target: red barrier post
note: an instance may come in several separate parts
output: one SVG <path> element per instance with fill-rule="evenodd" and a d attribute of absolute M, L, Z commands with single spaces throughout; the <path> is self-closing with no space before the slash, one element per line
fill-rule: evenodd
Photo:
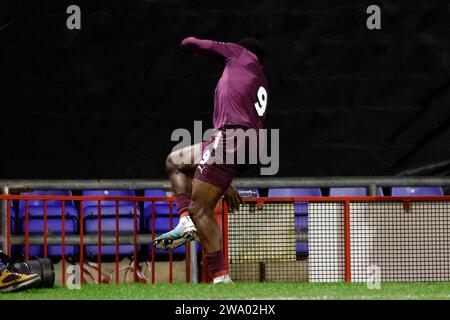
<path fill-rule="evenodd" d="M 10 246 L 11 228 L 11 200 L 8 199 L 7 202 L 7 240 L 7 255 L 10 255 L 10 251 L 11 245 Z"/>
<path fill-rule="evenodd" d="M 191 257 L 190 253 L 190 249 L 191 245 L 189 240 L 186 244 L 186 283 L 190 283 L 191 279 L 190 278 L 190 273 L 191 269 L 190 258 Z"/>
<path fill-rule="evenodd" d="M 156 283 L 155 282 L 155 249 L 153 245 L 151 245 L 151 256 L 152 276 L 151 274 L 152 280 L 152 284 Z M 155 203 L 156 202 L 152 201 L 152 214 L 151 219 L 152 219 L 151 223 L 152 227 L 152 242 L 155 238 Z"/>
<path fill-rule="evenodd" d="M 137 202 L 135 201 L 133 202 L 134 212 L 134 228 L 133 247 L 133 264 L 134 278 L 134 282 L 136 282 L 138 281 L 137 270 L 138 266 L 137 259 Z"/>
<path fill-rule="evenodd" d="M 116 273 L 115 280 L 117 285 L 119 282 L 119 203 L 117 200 L 115 203 L 115 210 L 116 208 L 115 217 L 116 218 L 115 225 L 115 272 Z"/>
<path fill-rule="evenodd" d="M 344 204 L 344 240 L 345 246 L 344 250 L 345 260 L 345 281 L 347 282 L 351 282 L 351 257 L 350 236 L 350 203 L 347 199 Z"/>
<path fill-rule="evenodd" d="M 169 250 L 169 281 L 172 285 L 173 279 L 173 254 L 172 250 Z M 173 202 L 171 201 L 169 201 L 169 230 L 172 230 L 173 226 Z"/>
<path fill-rule="evenodd" d="M 43 203 L 44 207 L 44 257 L 47 258 L 47 202 L 45 199 Z"/>
<path fill-rule="evenodd" d="M 79 230 L 80 242 L 79 240 L 80 246 L 79 245 L 80 253 L 80 278 L 82 284 L 83 282 L 83 277 L 84 257 L 84 252 L 83 235 L 84 231 L 83 222 L 83 203 L 84 202 L 80 201 L 79 220 Z"/>
<path fill-rule="evenodd" d="M 29 258 L 29 203 L 27 199 L 25 201 L 25 259 L 28 260 Z"/>
<path fill-rule="evenodd" d="M 222 229 L 223 239 L 223 250 L 226 270 L 229 272 L 229 266 L 228 245 L 228 206 L 225 200 L 223 198 L 222 209 L 222 223 L 223 231 Z"/>
<path fill-rule="evenodd" d="M 98 283 L 99 285 L 102 283 L 102 279 L 101 258 L 101 241 L 102 236 L 101 219 L 101 202 L 102 201 L 98 200 L 98 253 L 97 257 L 98 271 Z"/>
<path fill-rule="evenodd" d="M 65 229 L 65 201 L 62 201 L 62 207 L 61 205 L 62 211 L 62 222 L 61 220 L 62 228 L 62 249 L 61 247 L 62 253 L 62 267 L 61 265 L 62 271 L 62 284 L 64 287 L 66 283 L 65 264 L 65 234 L 66 236 Z"/>

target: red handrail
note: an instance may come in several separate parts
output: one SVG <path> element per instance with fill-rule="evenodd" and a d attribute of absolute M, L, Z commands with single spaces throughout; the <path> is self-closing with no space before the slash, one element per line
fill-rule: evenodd
<path fill-rule="evenodd" d="M 446 201 L 450 200 L 450 195 L 446 196 L 407 196 L 401 197 L 381 196 L 367 197 L 369 196 L 359 197 L 288 197 L 249 197 L 243 198 L 244 202 L 299 202 L 303 201 L 308 202 L 343 202 L 347 201 L 356 202 L 360 201 L 363 202 L 391 201 Z M 105 196 L 61 196 L 53 195 L 49 196 L 31 195 L 18 195 L 2 194 L 0 196 L 0 200 L 56 200 L 67 201 L 71 200 L 76 201 L 135 201 L 139 202 L 146 201 L 160 201 L 167 202 L 176 200 L 176 197 L 150 197 L 138 196 L 134 197 L 130 196 Z"/>

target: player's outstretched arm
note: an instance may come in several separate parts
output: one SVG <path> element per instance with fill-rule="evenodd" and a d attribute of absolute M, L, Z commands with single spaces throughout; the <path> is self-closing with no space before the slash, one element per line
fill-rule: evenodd
<path fill-rule="evenodd" d="M 181 44 L 182 50 L 194 56 L 201 55 L 199 54 L 210 56 L 216 58 L 228 59 L 233 53 L 233 51 L 230 44 L 223 43 L 211 40 L 207 40 L 199 39 L 195 37 L 189 37 L 182 40 Z"/>

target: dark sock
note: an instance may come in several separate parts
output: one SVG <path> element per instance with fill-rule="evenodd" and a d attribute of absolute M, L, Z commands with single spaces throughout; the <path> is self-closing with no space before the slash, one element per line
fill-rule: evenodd
<path fill-rule="evenodd" d="M 176 196 L 176 202 L 177 210 L 180 215 L 185 211 L 187 212 L 191 199 L 191 195 L 188 193 L 181 193 Z"/>
<path fill-rule="evenodd" d="M 210 253 L 206 253 L 206 258 L 208 266 L 209 271 L 212 278 L 222 276 L 228 273 L 228 272 L 225 267 L 225 265 L 224 256 L 222 250 L 221 250 L 214 252 Z"/>

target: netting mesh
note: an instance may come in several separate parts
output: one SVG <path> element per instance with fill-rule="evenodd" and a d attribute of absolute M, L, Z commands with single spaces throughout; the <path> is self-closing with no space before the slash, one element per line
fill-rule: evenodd
<path fill-rule="evenodd" d="M 300 216 L 294 212 L 294 203 L 266 203 L 262 209 L 258 209 L 257 205 L 252 202 L 243 206 L 238 212 L 229 214 L 229 256 L 230 272 L 233 278 L 240 281 L 304 281 L 307 277 L 307 264 L 305 258 L 308 250 L 303 248 L 304 256 L 298 254 L 301 249 L 296 244 L 301 243 L 307 246 L 307 228 L 302 228 Z"/>
<path fill-rule="evenodd" d="M 357 202 L 351 203 L 350 209 L 351 215 L 351 269 L 352 281 L 367 281 L 369 266 L 375 266 L 379 269 L 382 281 L 450 281 L 450 202 L 434 201 L 432 202 L 412 202 L 405 206 L 402 202 L 379 202 L 371 203 Z"/>
<path fill-rule="evenodd" d="M 229 263 L 231 276 L 238 281 L 287 281 L 336 282 L 345 281 L 346 265 L 345 261 L 346 245 L 344 212 L 345 208 L 344 202 L 282 202 L 277 203 L 265 203 L 261 210 L 255 203 L 246 203 L 238 213 L 229 213 Z M 375 267 L 379 271 L 380 281 L 450 281 L 450 201 L 412 201 L 406 203 L 402 201 L 352 201 L 349 206 L 350 226 L 350 233 L 349 237 L 351 280 L 357 282 L 367 282 Z"/>
<path fill-rule="evenodd" d="M 309 275 L 308 279 L 312 282 L 329 282 L 344 281 L 345 277 L 345 263 L 344 240 L 344 203 L 329 203 L 311 202 L 309 206 Z"/>

